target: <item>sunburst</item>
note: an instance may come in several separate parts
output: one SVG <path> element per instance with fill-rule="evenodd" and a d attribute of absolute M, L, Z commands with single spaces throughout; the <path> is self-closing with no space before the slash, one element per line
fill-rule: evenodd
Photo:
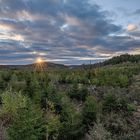
<path fill-rule="evenodd" d="M 43 63 L 43 59 L 40 57 L 39 56 L 36 60 L 36 63 L 39 64 Z"/>
<path fill-rule="evenodd" d="M 40 57 L 38 57 L 37 59 L 36 57 L 35 64 L 35 71 L 44 71 L 46 66 L 44 59 Z"/>

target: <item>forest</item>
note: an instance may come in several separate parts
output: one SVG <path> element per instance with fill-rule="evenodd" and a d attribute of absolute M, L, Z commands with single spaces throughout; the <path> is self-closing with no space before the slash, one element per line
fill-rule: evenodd
<path fill-rule="evenodd" d="M 39 68 L 35 70 L 34 69 L 20 68 L 0 68 L 0 140 L 139 140 L 140 136 L 140 55 L 131 55 L 125 54 L 97 64 L 83 65 L 75 67 L 69 67 L 59 68 L 59 66 L 46 69 Z"/>

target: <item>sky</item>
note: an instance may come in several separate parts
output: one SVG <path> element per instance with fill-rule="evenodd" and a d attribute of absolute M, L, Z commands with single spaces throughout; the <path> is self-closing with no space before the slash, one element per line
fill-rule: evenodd
<path fill-rule="evenodd" d="M 41 58 L 45 61 L 69 65 L 70 64 L 82 64 L 89 63 L 91 59 L 92 63 L 94 63 L 108 59 L 114 56 L 120 55 L 125 53 L 134 54 L 140 54 L 140 0 L 0 0 L 0 65 L 12 65 L 27 64 L 34 63 L 37 58 Z"/>

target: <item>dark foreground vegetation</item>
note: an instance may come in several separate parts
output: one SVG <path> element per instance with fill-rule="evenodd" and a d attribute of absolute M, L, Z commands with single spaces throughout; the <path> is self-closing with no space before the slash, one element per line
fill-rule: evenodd
<path fill-rule="evenodd" d="M 67 68 L 60 69 L 56 68 L 50 69 L 46 71 L 38 71 L 23 69 L 1 69 L 0 72 L 0 140 L 139 140 L 140 138 L 140 56 L 133 56 L 123 55 L 123 56 L 114 58 L 103 63 L 103 64 L 85 67 L 86 66 L 71 69 Z"/>

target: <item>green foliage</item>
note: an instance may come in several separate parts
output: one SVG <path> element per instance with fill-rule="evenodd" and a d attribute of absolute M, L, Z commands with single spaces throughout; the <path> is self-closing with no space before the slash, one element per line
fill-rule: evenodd
<path fill-rule="evenodd" d="M 1 74 L 0 77 L 0 92 L 2 92 L 6 87 L 6 83 L 3 79 Z"/>
<path fill-rule="evenodd" d="M 2 77 L 4 81 L 9 82 L 11 78 L 11 71 L 7 70 L 6 71 L 2 71 Z"/>
<path fill-rule="evenodd" d="M 119 75 L 119 79 L 118 82 L 121 88 L 122 87 L 127 87 L 129 82 L 128 76 L 126 75 Z"/>
<path fill-rule="evenodd" d="M 119 97 L 112 93 L 108 94 L 107 94 L 104 99 L 103 104 L 103 110 L 107 112 L 112 112 L 112 111 L 116 112 L 120 112 L 126 115 L 126 114 L 128 115 L 132 113 L 132 112 L 136 110 L 134 105 L 133 104 L 129 104 L 128 100 L 127 99 L 123 97 Z"/>
<path fill-rule="evenodd" d="M 60 112 L 62 108 L 62 99 L 66 97 L 66 94 L 62 92 L 56 91 L 56 87 L 55 87 L 51 84 L 49 84 L 47 90 L 47 99 L 52 102 L 54 103 L 54 107 L 56 112 L 59 113 L 60 113 Z"/>
<path fill-rule="evenodd" d="M 84 65 L 77 67 L 62 69 L 47 69 L 47 71 L 41 71 L 35 72 L 30 69 L 8 69 L 0 70 L 0 139 L 19 140 L 42 140 L 46 139 L 53 140 L 75 140 L 84 139 L 89 133 L 89 140 L 104 140 L 111 139 L 116 140 L 135 139 L 139 129 L 139 117 L 140 89 L 140 66 L 138 62 L 139 60 L 138 56 L 130 56 L 126 55 L 111 60 L 107 65 L 104 63 L 92 65 Z M 8 138 L 4 135 L 8 133 Z M 11 87 L 12 90 L 6 90 Z M 128 58 L 129 62 L 126 62 Z"/>
<path fill-rule="evenodd" d="M 29 74 L 28 73 L 25 77 L 26 82 L 26 86 L 24 90 L 24 92 L 27 96 L 32 97 L 32 90 L 31 83 L 32 79 L 31 81 L 31 75 Z"/>
<path fill-rule="evenodd" d="M 10 90 L 9 90 L 5 92 L 1 95 L 2 105 L 2 107 L 0 109 L 0 115 L 8 114 L 12 116 L 13 115 L 17 114 L 18 109 L 21 109 L 27 107 L 27 101 L 28 99 L 19 92 L 13 92 Z"/>
<path fill-rule="evenodd" d="M 116 110 L 118 105 L 117 102 L 117 96 L 116 98 L 115 94 L 110 93 L 112 94 L 107 94 L 104 100 L 103 105 L 103 110 L 105 110 L 111 112 L 112 110 Z"/>
<path fill-rule="evenodd" d="M 70 97 L 70 98 L 75 99 L 79 101 L 85 101 L 85 100 L 88 95 L 88 90 L 83 86 L 85 85 L 75 84 L 74 84 L 68 94 Z"/>
<path fill-rule="evenodd" d="M 119 139 L 119 137 L 123 137 L 129 135 L 129 136 L 133 135 L 133 131 L 131 131 L 135 128 L 130 127 L 131 123 L 132 122 L 128 123 L 127 120 L 128 122 L 127 118 L 126 118 L 120 114 L 115 113 L 111 112 L 111 113 L 105 115 L 104 118 L 104 124 L 107 130 L 111 133 L 113 137 L 116 137 L 116 135 Z"/>
<path fill-rule="evenodd" d="M 140 61 L 140 55 L 134 55 L 125 54 L 118 56 L 114 57 L 111 59 L 104 62 L 103 65 L 106 65 L 113 64 L 113 65 L 122 63 L 129 62 L 136 63 Z"/>
<path fill-rule="evenodd" d="M 132 76 L 129 74 L 131 74 L 127 69 L 123 68 L 120 69 L 116 68 L 112 68 L 108 69 L 104 68 L 105 69 L 101 69 L 97 74 L 97 71 L 95 71 L 95 76 L 93 80 L 92 79 L 92 83 L 100 86 L 105 85 L 111 85 L 115 87 L 118 86 L 123 87 L 127 87 L 129 84 L 130 83 L 129 76 Z"/>
<path fill-rule="evenodd" d="M 127 109 L 130 114 L 138 109 L 137 108 L 134 104 L 131 104 L 133 103 L 127 105 Z"/>
<path fill-rule="evenodd" d="M 56 87 L 51 83 L 49 83 L 47 87 L 47 91 L 46 89 L 48 99 L 55 102 L 54 99 L 55 101 L 56 93 Z"/>
<path fill-rule="evenodd" d="M 45 136 L 46 128 L 45 123 L 42 117 L 42 112 L 34 106 L 28 106 L 30 107 L 18 110 L 17 114 L 15 115 L 14 120 L 10 126 L 9 127 L 7 131 L 9 139 L 10 140 L 40 140 Z"/>
<path fill-rule="evenodd" d="M 97 102 L 93 96 L 88 96 L 84 104 L 83 110 L 82 113 L 83 118 L 83 122 L 86 126 L 90 125 L 94 122 L 96 121 L 98 112 L 98 106 Z"/>
<path fill-rule="evenodd" d="M 9 83 L 9 87 L 13 89 L 11 90 L 17 91 L 21 91 L 25 89 L 26 84 L 25 80 L 21 81 L 19 81 L 17 75 L 15 74 L 14 73 L 11 77 L 11 79 Z M 22 80 L 22 79 L 21 78 L 21 80 Z"/>
<path fill-rule="evenodd" d="M 75 112 L 67 112 L 69 113 L 65 114 L 67 118 L 67 119 L 62 122 L 62 127 L 60 133 L 61 131 L 60 137 L 61 139 L 66 140 L 70 140 L 72 139 L 77 140 L 81 137 L 83 136 L 83 125 L 82 123 L 80 114 L 79 114 Z"/>
<path fill-rule="evenodd" d="M 93 128 L 90 129 L 89 133 L 88 140 L 111 140 L 111 133 L 106 130 L 102 123 L 98 122 L 99 123 L 95 123 Z"/>
<path fill-rule="evenodd" d="M 31 81 L 32 95 L 33 101 L 38 104 L 40 104 L 41 100 L 41 89 L 39 83 L 36 79 L 33 79 L 32 83 Z"/>
<path fill-rule="evenodd" d="M 60 117 L 51 113 L 50 114 L 46 116 L 48 117 L 47 120 L 47 128 L 48 138 L 51 140 L 57 140 L 60 134 L 61 125 L 60 118 Z"/>
<path fill-rule="evenodd" d="M 60 138 L 58 139 L 68 140 L 72 140 L 70 139 L 77 140 L 82 136 L 83 136 L 83 126 L 82 121 L 81 114 L 77 112 L 74 108 L 74 107 L 67 98 L 66 100 L 65 98 L 65 101 L 63 101 L 63 106 L 60 117 L 60 121 L 62 122 L 62 126 L 60 132 Z"/>

